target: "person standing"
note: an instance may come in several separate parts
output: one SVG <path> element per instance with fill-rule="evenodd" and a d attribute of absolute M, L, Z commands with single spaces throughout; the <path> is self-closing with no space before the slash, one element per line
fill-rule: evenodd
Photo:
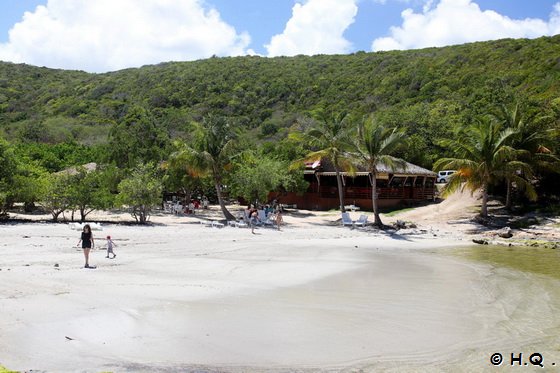
<path fill-rule="evenodd" d="M 82 243 L 83 255 L 84 253 L 85 263 L 84 268 L 96 268 L 93 266 L 89 266 L 89 255 L 90 251 L 94 246 L 94 240 L 91 229 L 90 225 L 86 224 L 83 228 L 80 239 L 77 245 L 78 246 Z"/>

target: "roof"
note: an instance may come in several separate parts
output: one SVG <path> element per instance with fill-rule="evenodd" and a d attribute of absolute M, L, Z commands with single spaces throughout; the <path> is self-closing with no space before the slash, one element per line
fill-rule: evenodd
<path fill-rule="evenodd" d="M 408 176 L 427 176 L 436 177 L 437 173 L 405 161 L 405 167 L 396 167 L 392 169 L 387 165 L 383 163 L 378 164 L 377 169 L 378 173 L 390 174 Z M 319 163 L 315 162 L 311 165 L 306 165 L 305 174 L 316 172 L 321 175 L 330 176 L 335 175 L 335 169 L 330 159 L 322 158 Z M 364 165 L 358 165 L 354 174 L 354 176 L 363 176 L 371 174 Z M 346 171 L 341 171 L 342 175 L 348 175 Z"/>

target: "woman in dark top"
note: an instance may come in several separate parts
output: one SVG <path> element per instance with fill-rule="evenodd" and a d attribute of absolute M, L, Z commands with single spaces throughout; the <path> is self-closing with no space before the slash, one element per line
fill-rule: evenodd
<path fill-rule="evenodd" d="M 95 268 L 89 266 L 89 253 L 91 248 L 94 247 L 94 239 L 92 234 L 91 229 L 89 224 L 85 224 L 87 225 L 84 225 L 80 240 L 77 246 L 79 246 L 81 241 L 85 260 L 85 264 L 84 268 Z"/>

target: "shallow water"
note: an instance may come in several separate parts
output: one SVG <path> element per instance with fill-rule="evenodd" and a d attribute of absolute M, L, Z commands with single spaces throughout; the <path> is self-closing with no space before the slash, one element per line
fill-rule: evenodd
<path fill-rule="evenodd" d="M 440 252 L 450 253 L 462 257 L 473 260 L 505 267 L 536 274 L 549 276 L 560 280 L 560 250 L 540 247 L 506 246 L 478 245 L 450 251 L 451 250 L 441 250 Z"/>

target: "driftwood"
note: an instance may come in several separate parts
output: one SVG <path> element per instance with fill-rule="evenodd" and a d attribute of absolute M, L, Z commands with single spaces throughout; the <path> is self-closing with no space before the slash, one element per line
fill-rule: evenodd
<path fill-rule="evenodd" d="M 483 245 L 488 245 L 488 241 L 487 240 L 479 239 L 473 239 L 472 241 L 475 243 Z"/>

